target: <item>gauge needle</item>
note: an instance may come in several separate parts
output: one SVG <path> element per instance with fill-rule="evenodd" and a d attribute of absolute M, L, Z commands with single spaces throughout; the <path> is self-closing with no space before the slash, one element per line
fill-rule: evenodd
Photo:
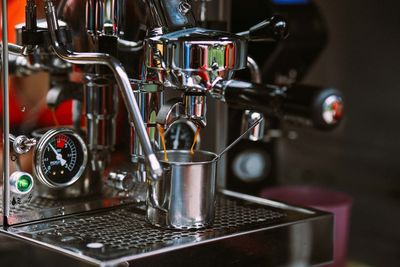
<path fill-rule="evenodd" d="M 61 154 L 57 152 L 57 150 L 50 144 L 49 144 L 54 153 L 55 153 L 56 157 L 56 158 L 59 162 L 60 160 L 61 166 L 64 166 L 66 164 L 66 160 L 63 159 Z"/>
<path fill-rule="evenodd" d="M 179 138 L 181 129 L 181 125 L 179 124 L 178 123 L 177 130 L 173 144 L 173 148 L 176 149 L 178 149 L 179 143 Z"/>

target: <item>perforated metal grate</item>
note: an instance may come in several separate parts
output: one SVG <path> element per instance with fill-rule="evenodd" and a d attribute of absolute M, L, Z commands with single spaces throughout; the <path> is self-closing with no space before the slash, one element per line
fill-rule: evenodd
<path fill-rule="evenodd" d="M 19 214 L 32 211 L 35 211 L 48 208 L 59 207 L 63 204 L 59 201 L 49 199 L 39 198 L 33 198 L 30 203 L 23 204 L 12 206 L 10 211 L 11 215 L 15 214 Z M 0 213 L 2 213 L 2 200 L 0 200 Z"/>
<path fill-rule="evenodd" d="M 153 227 L 145 220 L 144 211 L 135 207 L 127 207 L 91 215 L 79 216 L 60 221 L 48 222 L 46 226 L 34 227 L 29 228 L 31 232 L 26 227 L 20 228 L 25 232 L 24 234 L 39 240 L 46 240 L 61 246 L 74 247 L 80 251 L 96 257 L 101 258 L 106 254 L 110 257 L 127 253 L 131 254 L 140 253 L 168 246 L 203 240 L 253 228 L 258 225 L 272 223 L 286 216 L 283 212 L 273 210 L 269 208 L 259 205 L 247 205 L 227 198 L 219 197 L 217 202 L 216 217 L 213 227 L 201 230 L 167 230 Z M 98 253 L 92 249 L 88 249 L 88 244 L 102 245 L 102 253 Z"/>
<path fill-rule="evenodd" d="M 82 201 L 93 200 L 97 200 L 101 198 L 100 196 L 87 199 L 67 200 L 56 200 L 38 197 L 33 197 L 31 201 L 28 203 L 16 205 L 12 205 L 10 211 L 10 215 L 24 214 L 23 213 L 42 210 L 50 208 L 57 208 L 65 206 L 74 205 L 82 203 Z M 121 192 L 107 187 L 103 192 L 104 197 L 114 197 L 118 196 L 122 198 L 129 198 L 133 202 L 140 202 L 144 203 L 146 196 L 146 184 L 142 183 L 137 185 L 133 190 L 128 193 Z M 2 213 L 2 208 L 3 200 L 2 195 L 0 192 L 0 213 Z M 0 191 L 2 191 L 2 187 L 0 187 Z"/>

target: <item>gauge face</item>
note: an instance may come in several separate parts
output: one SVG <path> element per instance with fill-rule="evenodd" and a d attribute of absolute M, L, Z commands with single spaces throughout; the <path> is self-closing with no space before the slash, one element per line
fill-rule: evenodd
<path fill-rule="evenodd" d="M 70 185 L 77 181 L 84 172 L 87 162 L 87 149 L 81 137 L 70 129 L 55 129 L 48 132 L 39 140 L 35 154 L 35 173 L 39 180 L 50 187 L 57 188 L 62 188 Z"/>
<path fill-rule="evenodd" d="M 190 149 L 193 143 L 194 137 L 196 131 L 196 127 L 192 122 L 181 120 L 183 121 L 178 121 L 173 124 L 165 134 L 165 138 L 166 146 L 168 150 L 186 150 Z M 197 140 L 196 148 L 199 144 L 199 140 Z"/>

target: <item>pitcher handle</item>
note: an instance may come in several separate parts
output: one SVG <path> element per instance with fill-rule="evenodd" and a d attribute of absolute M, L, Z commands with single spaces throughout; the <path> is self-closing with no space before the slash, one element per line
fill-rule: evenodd
<path fill-rule="evenodd" d="M 163 212 L 167 213 L 169 211 L 167 210 L 161 206 L 157 197 L 156 190 L 155 192 L 156 188 L 155 183 L 157 182 L 150 179 L 148 181 L 149 192 L 148 193 L 148 198 L 152 206 L 157 209 L 162 211 Z"/>

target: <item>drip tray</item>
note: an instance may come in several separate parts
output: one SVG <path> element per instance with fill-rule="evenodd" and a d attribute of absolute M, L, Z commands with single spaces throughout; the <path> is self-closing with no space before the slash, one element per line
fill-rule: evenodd
<path fill-rule="evenodd" d="M 206 266 L 229 265 L 243 266 L 258 265 L 284 266 L 296 263 L 311 265 L 329 262 L 332 258 L 332 215 L 318 211 L 293 207 L 281 203 L 222 190 L 217 199 L 216 219 L 213 226 L 202 230 L 166 230 L 151 226 L 145 219 L 145 207 L 136 203 L 90 213 L 84 213 L 54 220 L 11 227 L 6 233 L 35 244 L 57 251 L 62 255 L 76 258 L 85 263 L 106 266 L 114 266 L 119 264 L 155 266 L 178 265 Z"/>

